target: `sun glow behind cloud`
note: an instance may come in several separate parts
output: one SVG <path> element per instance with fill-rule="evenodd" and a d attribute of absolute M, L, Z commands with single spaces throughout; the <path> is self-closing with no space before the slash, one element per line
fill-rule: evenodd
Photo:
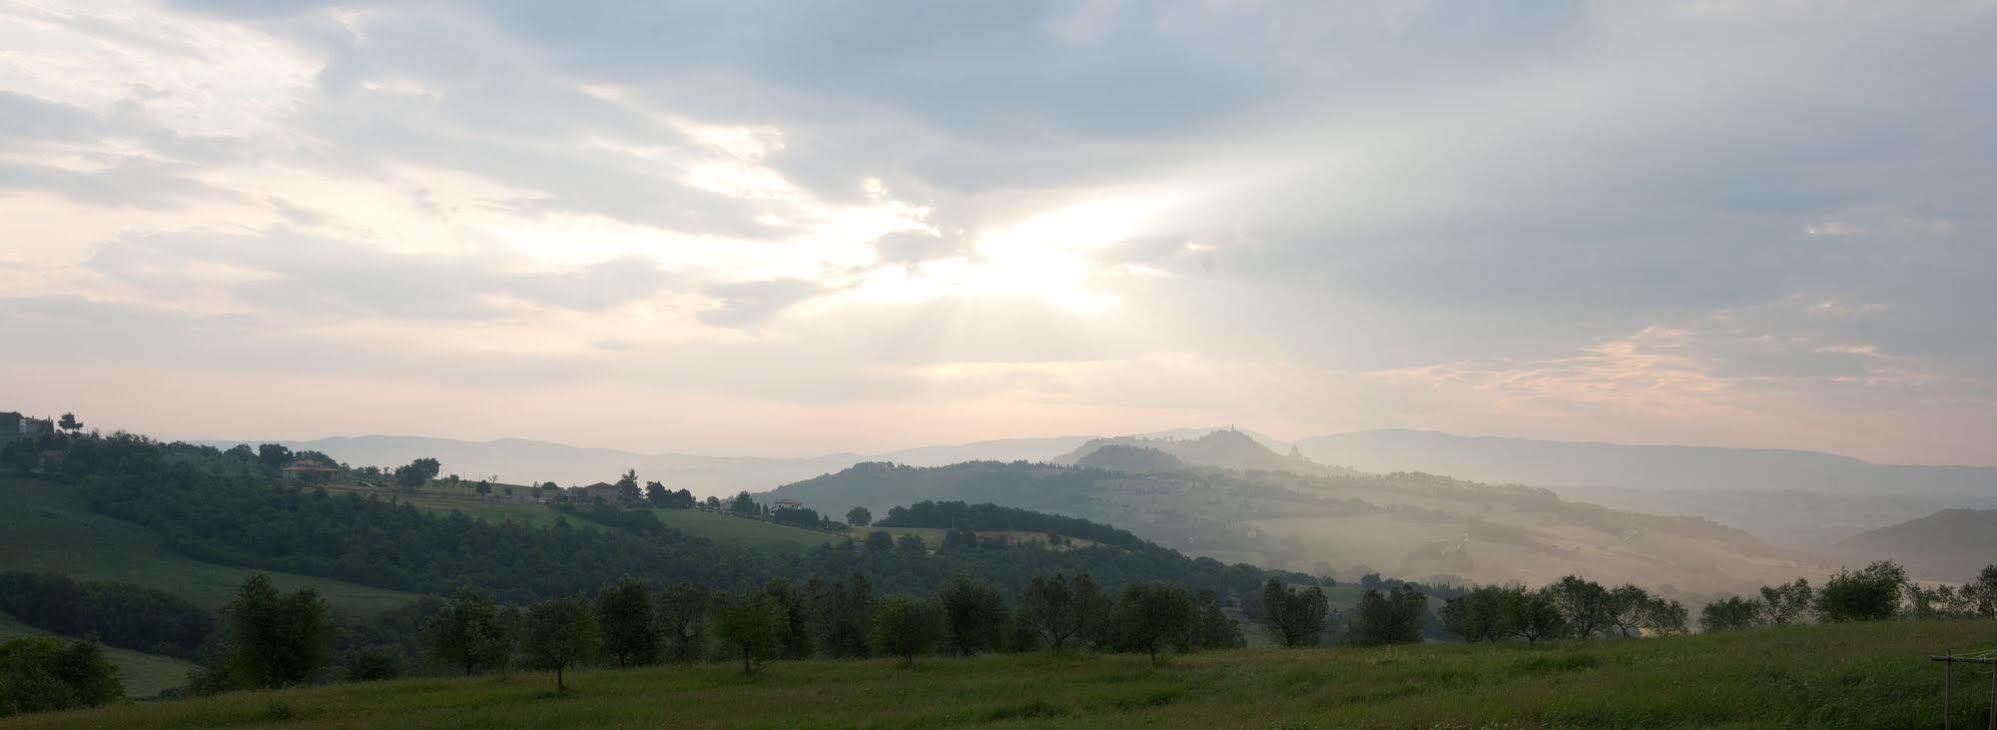
<path fill-rule="evenodd" d="M 970 254 L 922 261 L 913 265 L 883 267 L 868 273 L 853 293 L 861 298 L 906 302 L 958 297 L 971 301 L 1030 300 L 1051 303 L 1076 314 L 1100 315 L 1115 309 L 1121 302 L 1115 294 L 1096 288 L 1104 277 L 1117 271 L 1097 259 L 1097 254 L 1141 235 L 1185 196 L 1169 192 L 1113 193 L 1029 216 L 1017 222 L 994 227 L 976 234 Z"/>

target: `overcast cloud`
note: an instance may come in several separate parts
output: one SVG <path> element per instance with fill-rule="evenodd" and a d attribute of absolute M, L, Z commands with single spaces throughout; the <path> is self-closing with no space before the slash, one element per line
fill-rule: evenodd
<path fill-rule="evenodd" d="M 793 454 L 1016 436 L 1126 432 L 1229 423 L 1289 437 L 1380 426 L 1551 438 L 1822 449 L 1883 461 L 1992 464 L 1997 424 L 1997 188 L 1997 7 L 1977 2 L 1888 3 L 663 2 L 0 2 L 0 408 L 78 412 L 94 423 L 183 437 L 298 438 L 363 433 L 536 438 L 634 449 Z"/>

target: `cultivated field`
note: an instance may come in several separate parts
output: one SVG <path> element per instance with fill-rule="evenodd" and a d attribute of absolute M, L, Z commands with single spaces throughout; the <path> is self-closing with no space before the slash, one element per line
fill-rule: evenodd
<path fill-rule="evenodd" d="M 1180 657 L 1161 669 L 1133 656 L 1056 657 L 1046 654 L 922 660 L 911 670 L 889 660 L 778 662 L 752 680 L 728 664 L 571 673 L 572 694 L 557 698 L 549 675 L 410 680 L 253 693 L 0 720 L 0 728 L 360 727 L 364 728 L 947 727 L 1253 728 L 1412 727 L 1775 727 L 1893 728 L 1941 726 L 1942 668 L 1925 660 L 1927 653 L 1997 647 L 1997 621 L 1895 622 L 1781 629 L 1651 640 L 1489 645 L 1433 644 L 1372 649 L 1252 650 Z M 1987 679 L 1957 676 L 1957 727 L 1981 726 Z"/>

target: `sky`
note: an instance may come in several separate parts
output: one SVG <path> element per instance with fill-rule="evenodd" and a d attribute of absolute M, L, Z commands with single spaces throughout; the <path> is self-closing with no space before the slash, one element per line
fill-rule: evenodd
<path fill-rule="evenodd" d="M 0 409 L 79 414 L 89 424 L 181 438 L 298 438 L 387 433 L 478 439 L 521 437 L 649 451 L 792 455 L 1028 436 L 1126 433 L 1227 423 L 1287 438 L 1382 427 L 1557 439 L 1815 449 L 1889 462 L 1997 464 L 1997 67 L 1997 6 L 1987 2 L 1264 2 L 1259 0 L 1002 2 L 417 2 L 0 0 Z"/>

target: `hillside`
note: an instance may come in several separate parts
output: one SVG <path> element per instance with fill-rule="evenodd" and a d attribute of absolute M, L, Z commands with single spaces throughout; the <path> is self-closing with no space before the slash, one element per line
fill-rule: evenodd
<path fill-rule="evenodd" d="M 1997 510 L 1950 509 L 1891 526 L 1861 533 L 1838 543 L 1839 552 L 1855 561 L 1865 556 L 1902 562 L 1915 577 L 1959 583 L 1972 577 L 1997 554 Z"/>
<path fill-rule="evenodd" d="M 220 607 L 253 570 L 199 561 L 172 551 L 158 535 L 146 527 L 92 512 L 74 486 L 32 479 L 0 478 L 0 502 L 10 507 L 0 511 L 0 570 L 46 571 L 62 573 L 76 579 L 111 581 L 165 590 L 203 607 Z M 286 590 L 314 587 L 336 608 L 358 614 L 372 614 L 406 604 L 418 596 L 410 593 L 364 586 L 326 578 L 273 572 L 273 583 Z"/>
<path fill-rule="evenodd" d="M 872 463 L 778 488 L 769 495 L 837 509 L 856 504 L 875 510 L 925 499 L 985 502 L 1070 515 L 1122 527 L 1165 546 L 1220 560 L 1352 577 L 1370 570 L 1409 579 L 1546 582 L 1573 572 L 1611 581 L 1635 580 L 1685 594 L 1749 590 L 1767 581 L 1819 574 L 1823 569 L 1805 556 L 1774 548 L 1746 533 L 1699 519 L 1626 513 L 1560 499 L 1547 490 L 1483 485 L 1421 474 L 1321 476 L 1200 469 L 1152 473 L 1128 473 L 1042 464 L 977 462 L 930 469 Z"/>
<path fill-rule="evenodd" d="M 1541 441 L 1526 439 L 1464 436 L 1405 430 L 1375 430 L 1309 438 L 1299 441 L 1298 450 L 1312 459 L 1371 472 L 1420 471 L 1491 483 L 1519 483 L 1551 488 L 1566 497 L 1626 510 L 1699 516 L 1748 531 L 1782 544 L 1819 550 L 1858 532 L 1897 523 L 1951 507 L 1997 508 L 1997 467 L 1880 465 L 1832 454 L 1801 451 Z"/>
<path fill-rule="evenodd" d="M 1171 454 L 1155 448 L 1121 444 L 1104 444 L 1090 451 L 1073 462 L 1076 467 L 1138 473 L 1179 471 L 1188 467 L 1185 463 Z"/>
<path fill-rule="evenodd" d="M 891 660 L 777 662 L 751 681 L 726 664 L 570 673 L 571 695 L 556 698 L 549 675 L 408 680 L 328 686 L 0 719 L 0 729 L 256 727 L 277 724 L 324 728 L 568 728 L 572 727 L 781 728 L 913 727 L 1256 728 L 1561 727 L 1925 727 L 1938 725 L 1942 704 L 1941 670 L 1924 656 L 1951 647 L 1986 647 L 1997 622 L 1887 622 L 1799 627 L 1651 640 L 1540 644 L 1426 644 L 1372 649 L 1246 650 L 1179 657 L 1160 669 L 1138 656 L 1096 656 L 1062 659 L 1045 654 L 921 660 L 910 670 Z M 1985 706 L 1958 689 L 1952 720 L 1959 727 L 1980 727 Z"/>

